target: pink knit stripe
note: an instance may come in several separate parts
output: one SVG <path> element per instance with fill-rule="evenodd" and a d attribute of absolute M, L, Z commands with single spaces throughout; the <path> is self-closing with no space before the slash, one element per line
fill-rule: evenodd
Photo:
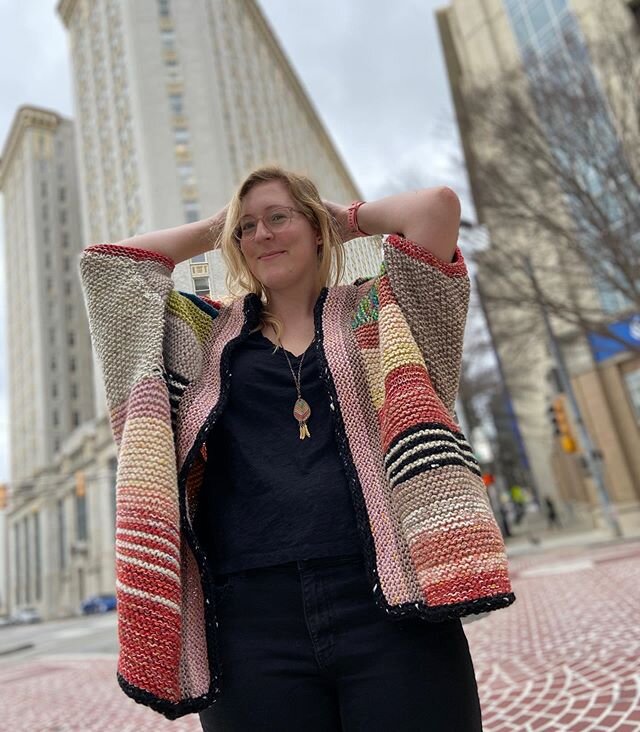
<path fill-rule="evenodd" d="M 413 258 L 436 268 L 445 274 L 451 277 L 467 277 L 467 270 L 465 260 L 459 247 L 456 248 L 452 262 L 448 263 L 438 258 L 430 251 L 411 240 L 395 235 L 388 235 L 387 242 L 397 249 Z"/>
<path fill-rule="evenodd" d="M 175 268 L 176 264 L 170 257 L 151 251 L 130 246 L 123 246 L 118 244 L 104 243 L 102 244 L 96 244 L 87 246 L 83 251 L 88 253 L 103 254 L 111 256 L 127 258 L 138 262 L 146 260 L 161 263 L 171 271 Z"/>
<path fill-rule="evenodd" d="M 508 593 L 512 592 L 508 574 L 504 571 L 490 571 L 484 572 L 474 568 L 470 573 L 453 575 L 445 581 L 434 583 L 426 583 L 425 596 L 427 604 L 431 606 L 454 604 Z M 418 575 L 422 582 L 422 572 Z"/>
<path fill-rule="evenodd" d="M 202 347 L 202 363 L 199 379 L 191 383 L 182 396 L 176 428 L 177 442 L 178 472 L 180 471 L 189 452 L 194 444 L 201 427 L 220 398 L 221 378 L 221 358 L 224 347 L 228 341 L 239 335 L 244 323 L 244 299 L 237 299 L 213 321 L 211 332 Z"/>
<path fill-rule="evenodd" d="M 351 366 L 357 359 L 357 345 L 354 337 L 345 338 L 345 334 L 352 333 L 347 323 L 340 320 L 339 314 L 346 318 L 355 306 L 353 288 L 341 287 L 330 290 L 324 306 L 324 350 L 335 386 L 354 464 L 357 471 L 368 515 L 367 519 L 373 530 L 377 569 L 384 594 L 391 604 L 399 604 L 417 599 L 419 592 L 412 576 L 402 571 L 402 566 L 408 566 L 408 548 L 399 543 L 400 527 L 394 523 L 394 513 L 390 508 L 390 489 L 385 479 L 379 433 L 376 427 L 375 413 L 364 380 L 358 380 Z"/>
<path fill-rule="evenodd" d="M 169 425 L 171 424 L 170 408 L 166 391 L 166 385 L 162 377 L 152 376 L 144 379 L 132 386 L 128 399 L 112 408 L 110 412 L 110 422 L 116 444 L 120 443 L 124 424 L 127 419 L 137 417 L 154 417 Z"/>

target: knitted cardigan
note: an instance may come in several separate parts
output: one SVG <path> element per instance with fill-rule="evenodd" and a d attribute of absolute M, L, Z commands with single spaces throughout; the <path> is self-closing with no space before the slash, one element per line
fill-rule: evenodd
<path fill-rule="evenodd" d="M 453 415 L 470 287 L 466 266 L 459 248 L 452 263 L 445 263 L 412 241 L 393 234 L 384 241 L 384 260 L 377 277 L 323 289 L 315 307 L 315 346 L 334 419 L 335 436 L 353 501 L 373 600 L 389 620 L 411 617 L 437 621 L 506 607 L 514 601 L 501 534 L 495 522 L 477 462 Z M 112 430 L 118 450 L 116 556 L 119 644 L 118 681 L 126 694 L 171 719 L 204 709 L 217 700 L 224 684 L 211 572 L 194 524 L 206 461 L 206 436 L 224 408 L 229 391 L 231 351 L 259 322 L 261 302 L 254 293 L 225 304 L 174 289 L 172 278 L 173 261 L 156 253 L 117 244 L 89 245 L 78 258 L 93 345 L 102 369 Z"/>

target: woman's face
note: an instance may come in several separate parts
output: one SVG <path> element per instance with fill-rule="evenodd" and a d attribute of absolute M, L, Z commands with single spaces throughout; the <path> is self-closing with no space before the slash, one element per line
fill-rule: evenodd
<path fill-rule="evenodd" d="M 240 247 L 251 273 L 270 291 L 284 291 L 294 286 L 298 288 L 306 281 L 311 288 L 314 282 L 318 266 L 317 252 L 320 241 L 319 235 L 304 215 L 296 211 L 297 207 L 283 182 L 275 180 L 256 184 L 244 197 L 241 204 L 241 222 L 246 221 L 248 216 L 255 221 L 255 237 L 251 239 L 241 239 Z M 269 228 L 270 218 L 278 208 L 286 207 L 294 209 L 291 220 L 284 228 L 280 229 L 275 226 L 273 232 Z"/>

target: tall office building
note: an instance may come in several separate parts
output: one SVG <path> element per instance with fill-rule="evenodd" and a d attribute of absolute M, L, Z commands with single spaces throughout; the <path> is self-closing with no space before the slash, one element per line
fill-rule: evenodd
<path fill-rule="evenodd" d="M 243 176 L 256 166 L 272 161 L 311 176 L 326 199 L 348 202 L 359 196 L 356 188 L 297 77 L 254 0 L 61 0 L 57 9 L 70 34 L 78 131 L 86 242 L 113 241 L 145 231 L 169 227 L 203 218 L 222 208 Z M 224 294 L 224 273 L 219 256 L 210 252 L 177 266 L 173 277 L 178 289 L 201 293 Z M 372 239 L 349 247 L 348 274 L 358 276 L 375 272 L 381 254 Z"/>
<path fill-rule="evenodd" d="M 598 67 L 589 52 L 612 28 L 624 31 L 638 22 L 639 4 L 636 0 L 613 0 L 607 3 L 607 28 L 599 21 L 604 7 L 602 0 L 454 0 L 436 14 L 473 195 L 481 221 L 489 226 L 492 235 L 504 245 L 506 240 L 512 252 L 544 251 L 548 262 L 555 261 L 559 241 L 542 228 L 534 240 L 514 226 L 507 232 L 496 211 L 482 209 L 482 166 L 495 152 L 486 135 L 481 142 L 474 133 L 473 89 L 490 83 L 497 87 L 518 72 L 523 88 L 532 90 L 538 72 L 552 59 L 556 79 L 577 64 L 581 64 L 581 80 L 594 90 L 593 118 L 600 122 L 617 106 L 603 97 L 600 105 L 598 75 L 606 72 Z M 585 421 L 604 459 L 606 484 L 616 503 L 639 508 L 640 463 L 637 457 L 640 440 L 640 360 L 628 353 L 594 368 L 595 355 L 583 336 L 565 329 L 566 355 Z M 553 437 L 547 409 L 553 364 L 543 339 L 532 342 L 515 358 L 509 351 L 511 338 L 504 329 L 499 346 L 520 424 L 536 483 L 542 493 L 559 486 L 561 498 L 597 503 L 596 491 L 577 455 L 563 455 Z M 593 278 L 590 296 L 603 313 L 616 314 L 626 304 L 607 283 Z M 607 195 L 607 181 L 599 180 L 585 160 L 593 195 Z M 517 317 L 505 307 L 493 315 L 497 323 L 509 321 L 511 331 L 518 330 Z M 554 149 L 554 143 L 549 139 L 550 152 L 561 162 L 571 151 Z M 540 128 L 545 130 L 545 110 L 537 108 L 533 93 L 530 100 L 540 120 Z M 566 198 L 566 216 L 579 224 L 578 214 Z M 479 267 L 486 288 L 492 286 L 491 272 Z M 527 164 L 504 157 L 503 165 Z M 615 129 L 615 122 L 601 125 L 610 134 Z M 548 193 L 561 196 L 561 187 Z M 610 149 L 621 149 L 612 139 Z"/>
<path fill-rule="evenodd" d="M 50 110 L 24 106 L 17 111 L 0 160 L 0 190 L 4 198 L 6 299 L 9 393 L 10 480 L 14 482 L 29 478 L 52 461 L 66 436 L 76 427 L 94 416 L 91 346 L 83 299 L 76 271 L 76 262 L 83 240 L 76 171 L 74 124 Z"/>

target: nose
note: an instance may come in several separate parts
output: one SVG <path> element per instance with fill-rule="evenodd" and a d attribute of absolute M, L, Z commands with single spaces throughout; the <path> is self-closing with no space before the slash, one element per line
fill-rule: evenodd
<path fill-rule="evenodd" d="M 273 234 L 263 222 L 262 218 L 259 218 L 256 224 L 255 240 L 261 240 L 265 238 L 272 238 Z"/>

